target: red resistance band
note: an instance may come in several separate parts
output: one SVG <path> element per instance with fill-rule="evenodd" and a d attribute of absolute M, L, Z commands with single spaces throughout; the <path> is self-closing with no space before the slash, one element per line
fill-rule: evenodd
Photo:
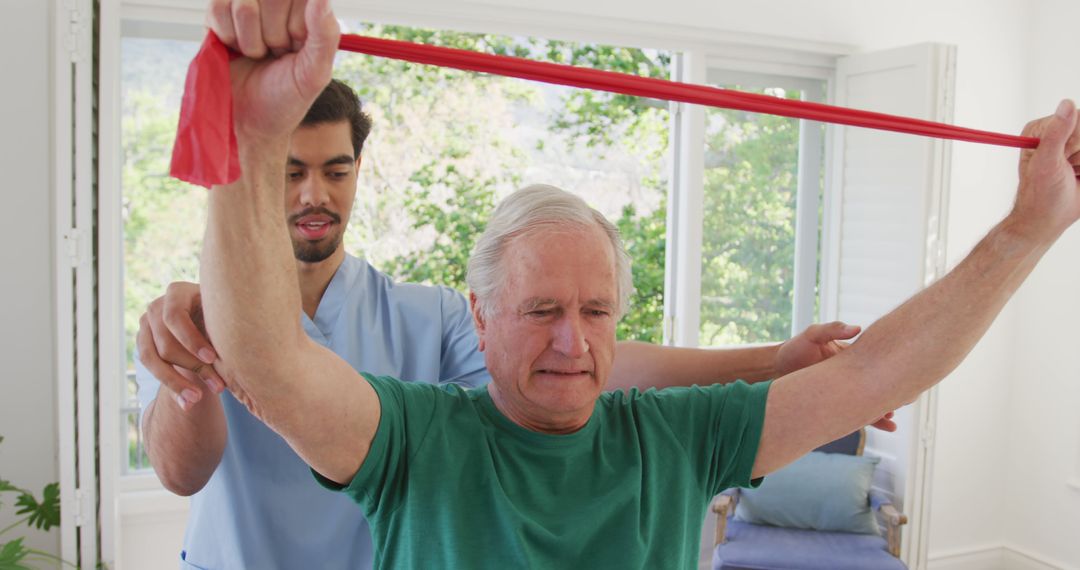
<path fill-rule="evenodd" d="M 1040 139 L 977 130 L 917 119 L 815 103 L 572 66 L 414 43 L 346 34 L 341 36 L 339 49 L 418 63 L 657 99 L 675 101 L 940 138 L 1021 148 L 1037 148 Z M 232 55 L 213 33 L 209 33 L 189 69 L 171 168 L 171 176 L 206 187 L 233 182 L 240 176 L 236 139 L 232 129 L 231 90 L 222 87 L 230 85 L 228 63 Z"/>

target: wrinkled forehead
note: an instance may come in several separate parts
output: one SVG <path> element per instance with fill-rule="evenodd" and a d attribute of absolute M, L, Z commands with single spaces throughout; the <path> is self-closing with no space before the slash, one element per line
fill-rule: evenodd
<path fill-rule="evenodd" d="M 610 240 L 597 224 L 583 224 L 575 222 L 552 222 L 538 225 L 527 229 L 510 238 L 504 251 L 505 258 L 526 257 L 542 259 L 551 263 L 563 259 L 570 261 L 577 259 L 587 258 L 598 264 L 604 260 L 614 262 L 614 252 Z"/>
<path fill-rule="evenodd" d="M 504 251 L 501 267 L 507 294 L 515 297 L 536 298 L 557 298 L 570 292 L 611 303 L 616 303 L 618 283 L 613 246 L 603 230 L 596 225 L 584 226 L 576 224 L 550 224 L 531 229 L 512 238 Z"/>

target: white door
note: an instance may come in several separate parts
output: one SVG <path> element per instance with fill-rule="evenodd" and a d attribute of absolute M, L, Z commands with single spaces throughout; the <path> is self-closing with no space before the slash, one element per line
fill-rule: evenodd
<path fill-rule="evenodd" d="M 923 137 L 850 127 L 833 127 L 829 132 L 830 164 L 826 195 L 822 266 L 821 320 L 838 319 L 865 327 L 943 274 L 949 152 L 949 143 Z M 832 100 L 838 105 L 943 122 L 951 122 L 955 50 L 951 45 L 923 44 L 914 46 L 841 58 L 838 62 Z M 929 462 L 933 428 L 934 391 L 896 413 L 900 429 L 892 434 L 870 429 L 866 453 L 882 457 L 875 485 L 894 495 L 897 505 L 910 519 L 904 532 L 901 556 L 912 568 L 924 568 L 928 506 Z"/>

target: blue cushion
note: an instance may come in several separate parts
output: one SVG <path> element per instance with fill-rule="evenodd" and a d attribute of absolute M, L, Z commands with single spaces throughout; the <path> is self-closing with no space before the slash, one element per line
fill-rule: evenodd
<path fill-rule="evenodd" d="M 811 453 L 767 477 L 758 489 L 742 489 L 734 517 L 741 521 L 792 528 L 871 534 L 878 534 L 879 530 L 868 499 L 868 495 L 878 458 L 816 452 Z"/>
<path fill-rule="evenodd" d="M 885 539 L 875 535 L 815 531 L 756 525 L 730 520 L 727 529 L 727 542 L 716 547 L 713 556 L 713 570 L 905 570 L 906 566 L 898 559 L 888 553 Z"/>

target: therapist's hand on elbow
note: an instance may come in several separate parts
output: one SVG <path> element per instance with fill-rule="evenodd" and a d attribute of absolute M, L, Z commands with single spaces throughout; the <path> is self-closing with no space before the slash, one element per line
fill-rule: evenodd
<path fill-rule="evenodd" d="M 201 325 L 202 321 L 201 298 L 198 283 L 174 282 L 168 286 L 165 295 L 154 300 L 140 319 L 140 326 L 136 341 L 140 361 L 162 384 L 178 396 L 182 408 L 186 410 L 201 400 L 207 390 L 214 394 L 221 393 L 226 385 L 213 366 L 217 356 Z"/>
<path fill-rule="evenodd" d="M 776 362 L 776 376 L 779 377 L 795 371 L 818 363 L 838 355 L 849 346 L 848 342 L 861 332 L 861 327 L 844 323 L 839 321 L 812 325 L 798 335 L 783 343 L 777 353 Z M 896 431 L 898 427 L 893 418 L 895 412 L 889 412 L 870 425 L 874 428 L 889 432 Z"/>

